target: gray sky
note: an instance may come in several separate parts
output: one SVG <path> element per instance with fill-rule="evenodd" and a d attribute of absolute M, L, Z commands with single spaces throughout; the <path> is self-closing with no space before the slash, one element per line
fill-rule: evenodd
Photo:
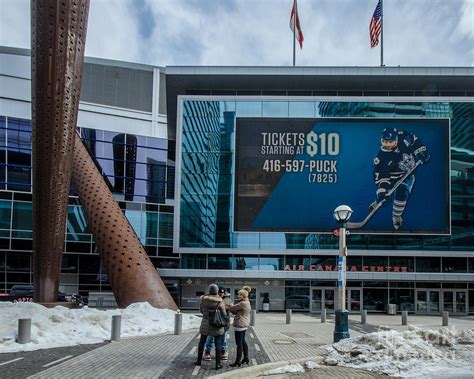
<path fill-rule="evenodd" d="M 86 48 L 86 55 L 97 57 L 158 65 L 292 65 L 292 34 L 289 28 L 289 22 L 292 0 L 91 0 Z M 384 0 L 384 63 L 389 66 L 474 66 L 474 0 Z M 303 49 L 297 51 L 297 65 L 310 66 L 334 65 L 363 66 L 376 66 L 380 64 L 380 48 L 370 49 L 368 26 L 378 0 L 298 0 L 300 21 L 305 39 Z M 30 48 L 30 0 L 0 0 L 0 45 Z"/>

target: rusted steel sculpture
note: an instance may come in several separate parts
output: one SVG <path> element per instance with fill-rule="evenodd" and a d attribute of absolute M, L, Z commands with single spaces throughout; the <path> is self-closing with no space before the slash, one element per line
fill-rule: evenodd
<path fill-rule="evenodd" d="M 111 286 L 120 307 L 125 307 L 134 302 L 145 301 L 158 308 L 164 308 L 177 309 L 177 307 L 144 249 L 96 167 L 89 153 L 78 135 L 76 135 L 74 151 L 73 180 L 81 203 L 85 211 L 89 227 L 96 240 L 97 248 L 106 266 Z"/>
<path fill-rule="evenodd" d="M 76 126 L 78 111 L 89 5 L 89 0 L 32 0 L 32 113 L 33 135 L 33 235 L 34 297 L 36 302 L 49 303 L 56 302 L 64 240 L 69 190 L 72 175 L 88 220 L 89 226 L 96 240 L 99 254 L 106 264 L 110 282 L 119 306 L 123 307 L 138 301 L 146 301 L 159 308 L 177 308 L 159 275 L 112 195 L 81 140 L 76 133 Z"/>
<path fill-rule="evenodd" d="M 64 240 L 73 153 L 79 100 L 89 4 L 89 0 L 31 0 L 31 25 L 32 35 L 31 42 L 32 114 L 33 136 L 33 255 L 34 299 L 38 302 L 48 303 L 56 301 L 59 281 Z"/>

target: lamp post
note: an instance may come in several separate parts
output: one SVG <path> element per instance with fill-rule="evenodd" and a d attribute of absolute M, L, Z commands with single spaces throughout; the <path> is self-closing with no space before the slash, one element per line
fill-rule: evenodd
<path fill-rule="evenodd" d="M 340 205 L 334 210 L 333 217 L 339 224 L 339 245 L 338 268 L 338 280 L 337 295 L 338 301 L 337 308 L 335 311 L 335 321 L 334 342 L 338 342 L 342 339 L 350 337 L 348 325 L 348 312 L 345 308 L 346 260 L 347 253 L 346 238 L 346 224 L 349 220 L 353 211 L 348 205 Z"/>

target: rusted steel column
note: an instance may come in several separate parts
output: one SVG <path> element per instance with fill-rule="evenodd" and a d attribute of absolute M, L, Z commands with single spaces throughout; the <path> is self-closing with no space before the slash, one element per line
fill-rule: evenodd
<path fill-rule="evenodd" d="M 110 283 L 116 298 L 119 307 L 126 307 L 132 303 L 146 301 L 158 308 L 168 308 L 176 310 L 176 305 L 147 254 L 113 196 L 95 165 L 79 136 L 76 136 L 74 151 L 73 180 L 88 221 L 88 226 L 95 238 L 98 252 L 106 265 Z"/>
<path fill-rule="evenodd" d="M 84 54 L 89 4 L 89 0 L 31 0 L 31 61 L 33 156 L 33 254 L 34 300 L 38 302 L 56 302 L 64 240 L 71 172 Z"/>

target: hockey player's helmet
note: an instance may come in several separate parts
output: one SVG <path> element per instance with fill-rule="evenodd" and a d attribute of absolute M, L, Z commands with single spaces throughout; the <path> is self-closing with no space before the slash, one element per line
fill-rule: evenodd
<path fill-rule="evenodd" d="M 385 128 L 382 133 L 381 137 L 381 141 L 382 147 L 383 148 L 387 150 L 392 150 L 396 148 L 397 147 L 398 139 L 398 132 L 396 128 Z"/>

